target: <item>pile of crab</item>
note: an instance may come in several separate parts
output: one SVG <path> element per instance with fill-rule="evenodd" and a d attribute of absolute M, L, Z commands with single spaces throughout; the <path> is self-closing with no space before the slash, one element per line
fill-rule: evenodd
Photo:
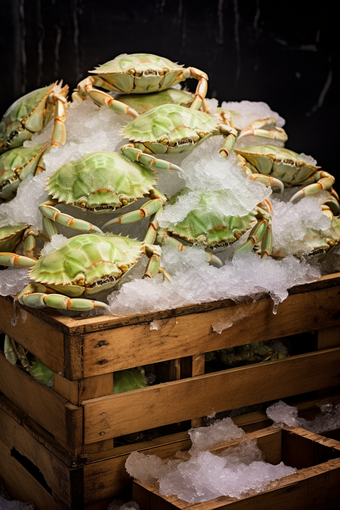
<path fill-rule="evenodd" d="M 199 69 L 178 65 L 165 58 L 147 54 L 119 55 L 98 68 L 78 84 L 70 103 L 67 97 L 69 87 L 56 83 L 20 97 L 5 113 L 0 124 L 0 264 L 4 267 L 22 267 L 30 283 L 12 293 L 20 303 L 30 307 L 46 307 L 81 312 L 99 308 L 116 314 L 117 291 L 106 299 L 91 299 L 101 291 L 110 292 L 124 280 L 121 295 L 131 301 L 135 293 L 134 283 L 137 279 L 146 298 L 145 310 L 134 310 L 124 305 L 127 313 L 165 307 L 158 290 L 163 287 L 174 307 L 187 302 L 176 301 L 179 279 L 189 288 L 192 302 L 241 296 L 239 285 L 228 271 L 244 261 L 252 275 L 258 274 L 260 263 L 276 272 L 280 261 L 291 273 L 291 267 L 305 267 L 295 281 L 288 281 L 287 286 L 320 276 L 314 265 L 308 266 L 308 257 L 322 257 L 340 240 L 339 201 L 333 187 L 334 177 L 316 165 L 312 159 L 283 147 L 287 139 L 282 118 L 263 103 L 224 103 L 217 108 L 217 101 L 207 99 L 208 75 Z M 177 85 L 188 78 L 194 78 L 199 81 L 194 94 Z M 302 229 L 281 225 L 279 218 L 298 216 Z M 215 273 L 221 286 L 209 294 L 209 283 Z M 306 214 L 295 208 L 308 199 L 312 213 Z M 198 285 L 192 274 L 198 266 L 205 279 Z M 12 269 L 1 271 L 1 275 L 20 275 Z M 176 271 L 176 264 L 181 265 L 183 271 Z M 318 218 L 315 225 L 310 217 Z"/>

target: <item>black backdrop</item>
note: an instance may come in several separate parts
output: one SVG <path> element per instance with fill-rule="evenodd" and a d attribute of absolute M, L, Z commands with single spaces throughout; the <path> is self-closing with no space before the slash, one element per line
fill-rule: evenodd
<path fill-rule="evenodd" d="M 312 6 L 312 2 L 263 0 L 160 0 L 150 1 L 78 0 L 0 0 L 1 41 L 0 64 L 1 68 L 0 115 L 18 97 L 27 92 L 61 78 L 73 89 L 81 78 L 85 77 L 88 70 L 113 58 L 120 53 L 147 52 L 165 56 L 174 61 L 202 69 L 210 75 L 208 97 L 215 97 L 220 100 L 237 101 L 244 99 L 266 102 L 286 119 L 286 127 L 289 137 L 287 148 L 313 155 L 324 169 L 335 175 L 339 174 L 337 148 L 339 144 L 337 130 L 339 74 L 337 66 L 339 28 L 335 12 L 328 0 L 318 4 L 318 8 Z M 192 89 L 197 85 L 193 81 L 187 85 Z"/>

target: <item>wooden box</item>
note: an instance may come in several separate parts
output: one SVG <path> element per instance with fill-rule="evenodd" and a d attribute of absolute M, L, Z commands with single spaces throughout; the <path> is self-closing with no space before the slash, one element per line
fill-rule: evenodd
<path fill-rule="evenodd" d="M 265 454 L 265 461 L 273 464 L 277 464 L 282 461 L 287 465 L 297 468 L 298 472 L 271 483 L 265 491 L 257 494 L 245 495 L 239 499 L 232 497 L 220 497 L 206 502 L 191 504 L 179 499 L 175 496 L 169 497 L 162 496 L 157 489 L 149 485 L 134 481 L 132 495 L 133 500 L 139 504 L 141 510 L 187 510 L 191 509 L 200 510 L 246 510 L 253 509 L 270 510 L 274 509 L 305 510 L 338 509 L 340 505 L 340 443 L 334 440 L 323 437 L 300 428 L 276 428 L 270 427 L 246 435 L 251 439 L 256 439 L 259 447 Z M 212 450 L 216 454 L 220 453 L 231 446 L 235 446 L 245 439 L 245 437 L 228 445 L 222 445 Z"/>
<path fill-rule="evenodd" d="M 68 508 L 77 508 L 78 501 L 85 507 L 119 494 L 130 481 L 124 467 L 127 456 L 136 450 L 155 453 L 163 458 L 190 446 L 187 430 L 192 426 L 199 425 L 204 417 L 242 407 L 300 395 L 339 391 L 340 375 L 340 274 L 325 276 L 316 283 L 294 287 L 274 316 L 272 299 L 265 297 L 258 301 L 236 304 L 229 300 L 151 313 L 120 317 L 104 316 L 92 318 L 67 317 L 56 311 L 26 309 L 20 312 L 16 326 L 12 326 L 13 304 L 10 298 L 0 298 L 0 329 L 26 348 L 54 371 L 54 390 L 42 385 L 17 366 L 12 366 L 0 351 L 0 390 L 6 402 L 6 411 L 2 416 L 13 415 L 8 410 L 11 405 L 23 415 L 19 424 L 26 432 L 30 423 L 30 436 L 46 449 L 58 465 L 53 473 L 63 473 L 63 478 L 68 480 L 67 491 L 59 489 L 57 479 L 53 481 L 53 490 Z M 305 352 L 280 360 L 206 373 L 205 353 L 247 343 L 307 333 L 312 352 Z M 114 372 L 150 363 L 156 367 L 157 379 L 153 386 L 114 395 Z M 267 417 L 259 416 L 252 429 L 268 425 Z M 136 433 L 137 442 L 123 444 L 121 440 Z M 215 331 L 222 322 L 233 324 L 219 333 Z M 250 420 L 240 418 L 237 424 L 241 426 Z M 11 449 L 22 440 L 13 439 Z M 151 434 L 143 434 L 151 429 Z"/>

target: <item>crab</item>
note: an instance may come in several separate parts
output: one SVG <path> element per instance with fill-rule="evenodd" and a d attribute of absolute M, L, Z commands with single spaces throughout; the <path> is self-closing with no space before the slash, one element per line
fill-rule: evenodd
<path fill-rule="evenodd" d="M 254 136 L 280 141 L 278 142 L 284 143 L 289 139 L 284 129 L 278 126 L 275 118 L 271 117 L 256 120 L 243 129 L 237 126 L 233 120 L 233 118 L 237 117 L 236 113 L 221 107 L 218 107 L 214 115 L 218 119 L 222 121 L 227 125 L 229 125 L 237 130 L 239 134 L 236 140 L 240 140 L 245 137 L 250 136 Z"/>
<path fill-rule="evenodd" d="M 145 94 L 122 94 L 116 97 L 117 99 L 135 110 L 140 115 L 153 108 L 165 104 L 178 104 L 188 108 L 192 105 L 195 97 L 194 94 L 186 90 L 181 90 L 174 88 L 170 88 L 162 91 Z M 209 109 L 206 99 L 203 99 L 203 110 L 207 112 Z"/>
<path fill-rule="evenodd" d="M 222 190 L 217 192 L 201 193 L 199 202 L 196 208 L 190 211 L 183 220 L 170 224 L 165 228 L 158 227 L 162 211 L 157 212 L 151 222 L 149 229 L 149 242 L 156 242 L 161 245 L 172 245 L 178 252 L 186 247 L 178 238 L 189 244 L 195 244 L 215 253 L 232 245 L 245 233 L 249 230 L 249 235 L 247 241 L 234 251 L 249 251 L 261 242 L 261 256 L 267 256 L 271 254 L 272 241 L 271 230 L 271 215 L 272 209 L 269 201 L 265 200 L 247 214 L 243 216 L 228 216 L 221 213 L 211 211 L 211 204 L 228 199 L 228 194 Z M 189 189 L 185 188 L 171 198 L 167 204 L 171 206 L 190 193 Z M 206 261 L 220 263 L 219 259 L 208 252 Z M 152 228 L 154 232 L 154 238 L 151 233 Z"/>
<path fill-rule="evenodd" d="M 98 106 L 106 105 L 117 113 L 127 114 L 137 117 L 138 113 L 132 108 L 112 97 L 107 93 L 96 88 L 99 87 L 109 91 L 124 94 L 144 94 L 164 90 L 189 78 L 194 78 L 199 80 L 195 93 L 195 98 L 190 108 L 199 109 L 206 94 L 208 77 L 204 72 L 192 67 L 185 68 L 163 57 L 151 54 L 138 53 L 130 55 L 123 54 L 89 72 L 94 75 L 86 78 L 80 82 L 72 96 L 73 100 L 81 101 L 89 96 Z"/>
<path fill-rule="evenodd" d="M 218 154 L 227 158 L 237 138 L 237 130 L 222 123 L 212 116 L 204 112 L 190 109 L 182 106 L 165 104 L 151 109 L 129 123 L 123 130 L 123 136 L 131 141 L 120 149 L 126 156 L 145 165 L 161 169 L 170 169 L 181 170 L 178 166 L 166 161 L 156 158 L 153 154 L 179 153 L 191 150 L 211 136 L 222 135 L 226 138 Z"/>
<path fill-rule="evenodd" d="M 87 233 L 70 238 L 61 248 L 54 250 L 36 261 L 24 256 L 7 253 L 0 253 L 0 264 L 8 266 L 23 266 L 30 267 L 29 278 L 34 281 L 19 293 L 17 297 L 20 303 L 35 308 L 51 307 L 57 309 L 64 309 L 82 311 L 100 307 L 108 308 L 107 304 L 103 302 L 80 297 L 81 296 L 88 296 L 115 286 L 121 279 L 136 263 L 144 252 L 150 258 L 143 278 L 156 276 L 160 272 L 170 278 L 160 266 L 161 247 L 125 237 L 111 234 Z"/>
<path fill-rule="evenodd" d="M 66 115 L 66 98 L 68 91 L 68 85 L 62 87 L 62 83 L 56 82 L 48 86 L 33 91 L 20 98 L 11 105 L 4 115 L 0 123 L 0 153 L 21 146 L 26 140 L 30 140 L 34 133 L 40 132 L 47 124 L 53 116 L 55 125 L 51 143 L 54 145 L 62 145 L 65 141 L 65 133 L 64 122 Z"/>
<path fill-rule="evenodd" d="M 121 153 L 105 151 L 90 153 L 77 160 L 65 164 L 50 176 L 47 186 L 51 198 L 40 206 L 40 210 L 44 217 L 44 227 L 50 239 L 56 231 L 54 226 L 56 222 L 77 230 L 102 232 L 99 228 L 88 222 L 60 212 L 55 206 L 61 202 L 95 213 L 109 213 L 127 206 L 148 194 L 151 199 L 142 205 L 140 209 L 125 214 L 123 218 L 114 219 L 107 222 L 104 227 L 114 223 L 129 223 L 137 221 L 154 214 L 166 201 L 166 197 L 154 187 L 156 183 L 153 170 L 130 160 Z"/>
<path fill-rule="evenodd" d="M 19 362 L 23 368 L 39 382 L 49 387 L 53 387 L 54 372 L 51 370 L 35 357 L 31 355 L 25 350 L 23 346 L 17 343 L 7 335 L 5 335 L 4 344 L 4 354 L 7 360 L 13 365 L 15 365 Z"/>
<path fill-rule="evenodd" d="M 21 242 L 23 242 L 25 255 L 31 259 L 34 259 L 34 249 L 36 246 L 35 238 L 40 237 L 45 241 L 49 240 L 45 236 L 35 229 L 25 223 L 21 223 L 12 226 L 8 226 L 10 225 L 0 227 L 0 252 L 9 252 L 14 253 Z"/>
<path fill-rule="evenodd" d="M 238 155 L 239 164 L 246 172 L 250 178 L 262 182 L 269 186 L 272 177 L 276 178 L 283 183 L 285 187 L 305 186 L 293 195 L 289 201 L 294 202 L 297 198 L 314 194 L 324 190 L 331 190 L 333 197 L 327 204 L 332 210 L 333 214 L 338 214 L 339 208 L 338 197 L 332 187 L 336 179 L 327 172 L 320 170 L 321 167 L 310 164 L 298 154 L 288 149 L 270 145 L 265 145 L 261 146 L 253 146 L 242 149 L 233 149 Z"/>
<path fill-rule="evenodd" d="M 297 258 L 311 258 L 322 259 L 324 255 L 340 242 L 340 216 L 332 216 L 331 221 L 330 228 L 326 231 L 317 230 L 312 228 L 307 228 L 306 233 L 303 239 L 295 242 L 293 241 L 289 247 L 285 247 L 277 249 L 274 245 L 272 256 L 274 258 L 282 259 L 283 258 L 291 253 Z"/>

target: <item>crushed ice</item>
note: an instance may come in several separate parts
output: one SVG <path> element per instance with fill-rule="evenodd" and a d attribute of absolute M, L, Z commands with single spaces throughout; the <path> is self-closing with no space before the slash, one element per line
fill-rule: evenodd
<path fill-rule="evenodd" d="M 273 426 L 281 427 L 285 425 L 292 427 L 302 427 L 314 433 L 322 433 L 331 430 L 336 429 L 340 427 L 340 402 L 334 404 L 325 402 L 319 406 L 320 411 L 313 420 L 307 420 L 298 416 L 298 409 L 293 406 L 290 406 L 282 401 L 280 401 L 267 408 L 266 413 L 269 418 L 274 422 Z"/>
<path fill-rule="evenodd" d="M 197 247 L 189 248 L 178 254 L 164 247 L 163 265 L 173 278 L 171 284 L 158 275 L 153 281 L 141 280 L 143 270 L 135 269 L 129 273 L 120 291 L 114 290 L 109 299 L 111 313 L 120 314 L 157 310 L 227 298 L 238 300 L 247 295 L 256 296 L 265 293 L 273 297 L 276 305 L 288 296 L 287 289 L 298 283 L 306 283 L 316 279 L 321 275 L 320 268 L 305 261 L 299 261 L 290 256 L 282 260 L 262 259 L 252 253 L 229 260 L 230 255 L 235 247 L 245 241 L 247 234 L 219 258 L 227 262 L 219 269 L 206 263 L 203 250 Z M 320 204 L 326 193 L 303 198 L 292 204 L 260 183 L 249 180 L 236 164 L 236 156 L 232 153 L 227 161 L 220 157 L 218 151 L 223 142 L 221 135 L 208 139 L 193 151 L 181 154 L 163 156 L 183 168 L 182 172 L 172 171 L 157 171 L 158 189 L 170 196 L 185 187 L 189 188 L 190 194 L 181 200 L 180 205 L 167 206 L 159 221 L 163 225 L 180 221 L 190 209 L 199 203 L 200 192 L 211 193 L 211 209 L 226 215 L 243 215 L 252 210 L 258 203 L 267 198 L 273 199 L 274 214 L 273 218 L 274 248 L 279 256 L 295 254 L 302 255 L 307 249 L 304 239 L 307 229 L 311 228 L 327 236 L 329 221 L 320 211 Z M 71 103 L 66 120 L 67 141 L 64 146 L 53 149 L 44 157 L 46 171 L 21 183 L 16 198 L 0 205 L 0 226 L 22 222 L 42 230 L 42 216 L 38 209 L 39 205 L 47 199 L 46 182 L 48 177 L 62 165 L 87 153 L 103 150 L 118 150 L 126 141 L 121 134 L 121 129 L 132 119 L 126 115 L 118 115 L 106 108 L 97 108 L 90 99 L 79 103 Z M 232 110 L 233 122 L 241 130 L 256 119 L 275 117 L 278 126 L 284 126 L 284 120 L 264 103 L 242 101 L 238 103 L 222 103 L 222 107 Z M 10 270 L 0 272 L 0 294 L 14 294 L 24 288 L 26 271 Z M 149 219 L 139 223 L 128 225 L 113 225 L 109 228 L 116 234 L 130 235 L 143 240 Z M 30 146 L 49 140 L 53 127 L 51 123 L 40 133 L 24 144 Z M 329 273 L 338 262 L 337 252 L 333 249 L 329 255 L 333 263 L 327 267 Z M 57 229 L 69 237 L 80 232 L 64 231 L 59 224 Z M 91 221 L 99 226 L 105 222 L 98 215 Z M 244 137 L 242 143 L 254 144 L 253 137 Z M 210 106 L 213 110 L 217 105 L 216 100 L 210 100 Z M 256 138 L 256 143 L 269 143 L 264 139 Z M 47 245 L 44 252 L 57 245 Z M 16 282 L 12 281 L 14 275 L 20 279 Z M 292 239 L 292 232 L 298 239 Z M 145 267 L 140 262 L 137 267 Z"/>
<path fill-rule="evenodd" d="M 159 487 L 160 493 L 166 496 L 175 496 L 190 503 L 197 503 L 210 500 L 222 496 L 228 496 L 238 498 L 249 492 L 258 493 L 266 489 L 270 482 L 294 473 L 296 469 L 286 466 L 282 462 L 276 466 L 263 461 L 263 454 L 257 445 L 255 440 L 250 440 L 246 438 L 235 445 L 230 446 L 218 454 L 208 450 L 219 445 L 234 441 L 244 435 L 243 430 L 236 426 L 229 417 L 208 426 L 189 430 L 193 446 L 187 455 L 183 454 L 176 455 L 176 459 L 171 460 L 166 463 L 155 455 L 146 455 L 135 451 L 128 457 L 125 466 L 129 474 L 143 483 L 147 483 Z"/>

